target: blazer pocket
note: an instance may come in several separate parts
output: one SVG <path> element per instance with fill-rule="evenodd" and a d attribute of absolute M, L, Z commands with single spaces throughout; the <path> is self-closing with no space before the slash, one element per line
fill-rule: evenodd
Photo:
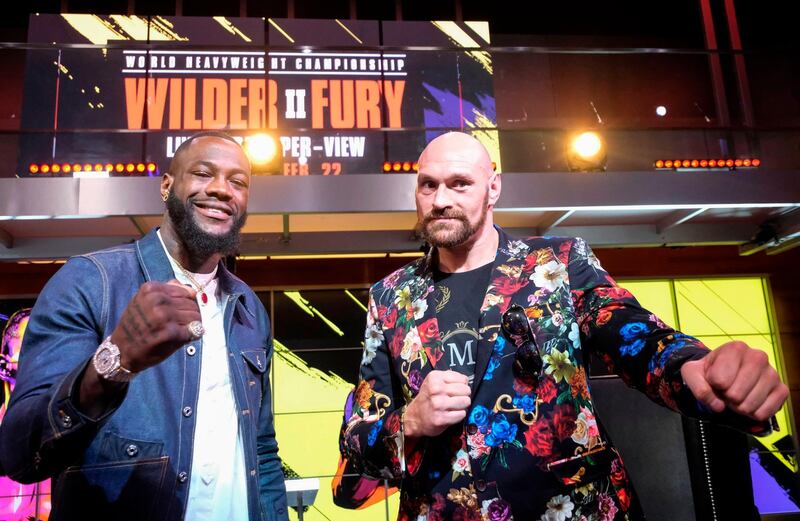
<path fill-rule="evenodd" d="M 560 484 L 569 486 L 574 485 L 581 485 L 594 482 L 603 477 L 610 475 L 611 471 L 611 465 L 616 455 L 610 448 L 606 447 L 586 455 L 574 457 L 566 460 L 562 460 L 551 463 L 547 465 L 548 469 Z"/>
<path fill-rule="evenodd" d="M 54 484 L 52 513 L 50 517 L 51 521 L 84 519 L 149 520 L 157 518 L 159 514 L 155 508 L 159 497 L 163 495 L 162 489 L 167 472 L 169 457 L 163 456 L 155 459 L 142 459 L 83 466 L 70 467 L 61 473 Z"/>

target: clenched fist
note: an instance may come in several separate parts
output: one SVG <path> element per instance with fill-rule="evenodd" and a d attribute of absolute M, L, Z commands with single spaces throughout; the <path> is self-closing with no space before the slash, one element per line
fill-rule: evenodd
<path fill-rule="evenodd" d="M 193 339 L 188 327 L 189 322 L 202 319 L 195 297 L 196 292 L 173 280 L 168 283 L 150 282 L 143 284 L 124 310 L 119 323 L 111 336 L 111 341 L 119 347 L 121 366 L 133 372 L 138 372 L 155 365 L 167 358 L 182 345 Z M 79 392 L 79 405 L 84 414 L 97 419 L 115 405 L 126 388 L 126 384 L 105 380 L 95 371 L 93 363 L 89 363 L 82 377 Z"/>
<path fill-rule="evenodd" d="M 195 291 L 173 280 L 166 283 L 152 282 L 144 283 L 125 309 L 118 325 L 111 336 L 111 341 L 119 347 L 121 366 L 133 372 L 138 372 L 159 363 L 168 357 L 182 345 L 194 339 L 189 331 L 188 324 L 202 319 L 195 297 Z"/>
<path fill-rule="evenodd" d="M 767 355 L 762 351 L 751 348 L 742 342 L 734 341 L 722 345 L 702 359 L 685 363 L 681 368 L 681 375 L 695 397 L 716 412 L 721 412 L 727 408 L 737 413 L 758 421 L 765 421 L 778 411 L 789 395 L 788 387 L 782 383 L 776 371 L 769 365 Z"/>
<path fill-rule="evenodd" d="M 471 403 L 471 390 L 468 384 L 467 376 L 453 371 L 444 371 L 434 370 L 428 374 L 424 380 L 416 397 L 408 404 L 404 418 L 404 435 L 413 438 L 437 436 L 450 426 L 464 420 Z"/>

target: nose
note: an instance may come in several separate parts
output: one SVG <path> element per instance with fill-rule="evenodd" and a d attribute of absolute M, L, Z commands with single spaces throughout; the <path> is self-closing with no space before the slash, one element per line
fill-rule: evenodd
<path fill-rule="evenodd" d="M 213 196 L 221 200 L 229 200 L 232 196 L 228 180 L 224 174 L 216 174 L 210 181 L 206 187 L 206 193 L 211 196 Z"/>
<path fill-rule="evenodd" d="M 450 196 L 449 191 L 446 185 L 443 183 L 437 186 L 437 188 L 434 194 L 433 203 L 433 207 L 437 209 L 441 209 L 448 208 L 452 206 L 452 200 Z"/>

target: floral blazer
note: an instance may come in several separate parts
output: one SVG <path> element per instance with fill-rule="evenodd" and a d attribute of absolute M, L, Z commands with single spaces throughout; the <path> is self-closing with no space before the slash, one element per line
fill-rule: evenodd
<path fill-rule="evenodd" d="M 709 350 L 694 338 L 678 333 L 642 307 L 629 292 L 615 284 L 583 239 L 547 237 L 516 240 L 497 227 L 500 241 L 481 311 L 478 348 L 471 408 L 464 422 L 455 425 L 436 438 L 425 438 L 406 454 L 402 434 L 402 413 L 432 369 L 446 369 L 435 310 L 431 254 L 403 267 L 374 285 L 370 292 L 365 345 L 353 411 L 341 434 L 341 452 L 366 476 L 402 481 L 399 520 L 596 520 L 638 519 L 639 514 L 622 460 L 598 422 L 587 379 L 588 350 L 593 350 L 629 385 L 643 391 L 655 402 L 696 417 L 707 414 L 681 382 L 679 370 L 683 362 L 704 356 Z M 513 303 L 524 307 L 545 363 L 535 388 L 514 377 L 512 368 L 516 346 L 500 329 L 501 315 Z"/>

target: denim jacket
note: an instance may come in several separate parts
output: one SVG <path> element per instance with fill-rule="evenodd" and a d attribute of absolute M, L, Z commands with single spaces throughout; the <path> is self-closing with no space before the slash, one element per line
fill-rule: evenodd
<path fill-rule="evenodd" d="M 16 386 L 0 431 L 0 468 L 14 480 L 31 483 L 52 477 L 52 519 L 96 519 L 175 520 L 183 518 L 188 496 L 200 375 L 202 340 L 188 343 L 159 364 L 141 372 L 127 386 L 125 394 L 112 409 L 99 419 L 88 418 L 77 407 L 78 381 L 100 342 L 112 333 L 128 303 L 145 281 L 168 281 L 175 276 L 154 230 L 137 242 L 70 259 L 47 283 L 34 307 L 23 342 Z M 227 296 L 224 321 L 233 388 L 245 454 L 250 520 L 267 521 L 288 519 L 284 483 L 274 430 L 269 379 L 272 351 L 272 336 L 266 310 L 252 290 L 221 265 L 218 271 L 221 287 Z"/>

